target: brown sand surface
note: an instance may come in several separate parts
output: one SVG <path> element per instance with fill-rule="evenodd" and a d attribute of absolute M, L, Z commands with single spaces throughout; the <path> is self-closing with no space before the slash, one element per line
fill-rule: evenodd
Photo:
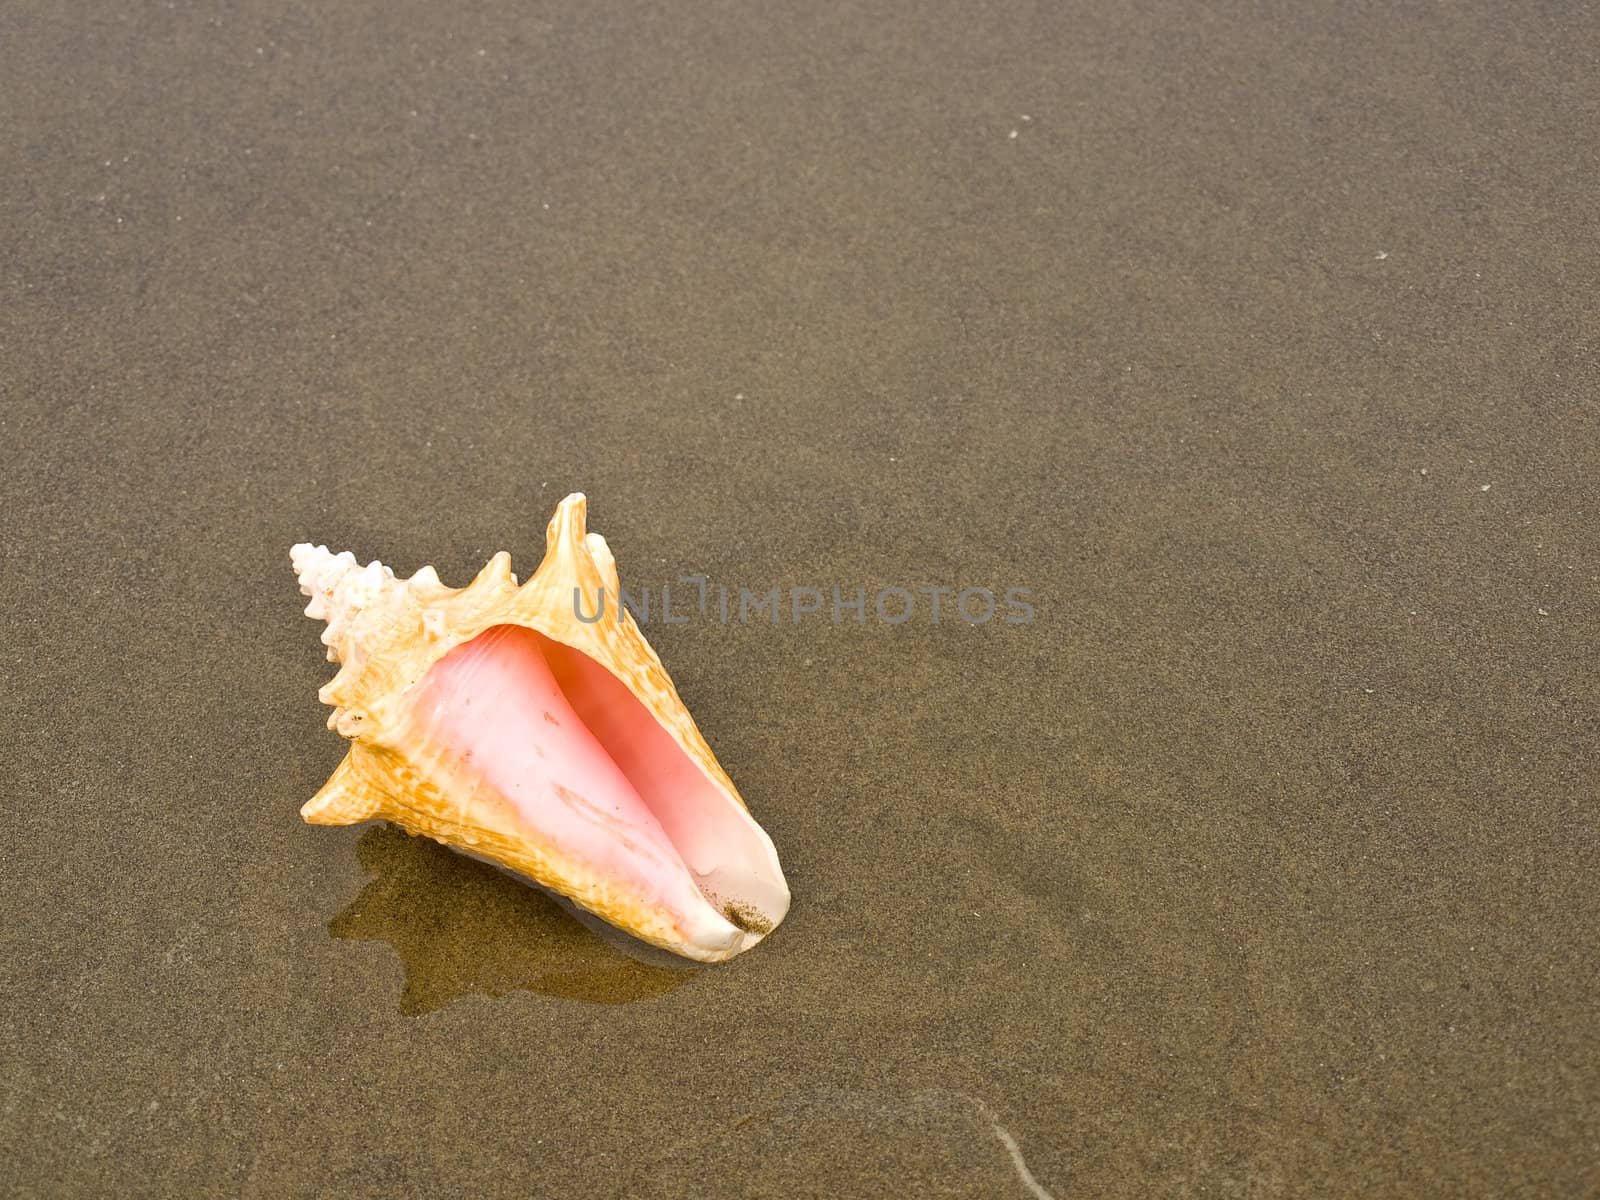
<path fill-rule="evenodd" d="M 1055 3 L 170 2 L 93 5 L 11 0 L 0 7 L 1 794 L 0 1189 L 13 1196 L 491 1197 L 1592 1196 L 1600 1193 L 1600 902 L 1596 902 L 1600 580 L 1600 17 L 1588 5 Z M 386 828 L 311 829 L 295 816 L 343 752 L 314 694 L 329 672 L 288 570 L 287 546 L 308 538 L 461 583 L 497 548 L 532 569 L 554 501 L 579 489 L 634 587 L 700 574 L 734 588 L 1028 587 L 1034 622 L 882 621 L 647 627 L 711 743 L 783 854 L 796 904 L 771 940 L 728 966 L 694 971 L 634 959 L 538 893 Z"/>

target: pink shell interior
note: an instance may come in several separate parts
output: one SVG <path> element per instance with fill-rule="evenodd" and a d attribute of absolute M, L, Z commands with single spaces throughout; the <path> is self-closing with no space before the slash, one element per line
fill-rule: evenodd
<path fill-rule="evenodd" d="M 669 918 L 685 944 L 719 956 L 761 936 L 785 914 L 787 890 L 771 882 L 772 849 L 752 819 L 710 780 L 627 687 L 587 656 L 528 628 L 502 624 L 453 649 L 430 669 L 414 691 L 408 718 L 456 789 L 488 792 L 509 804 L 527 835 L 605 885 L 609 896 Z"/>

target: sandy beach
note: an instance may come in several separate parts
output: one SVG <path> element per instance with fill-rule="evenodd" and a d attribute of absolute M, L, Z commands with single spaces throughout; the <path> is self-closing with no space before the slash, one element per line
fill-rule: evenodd
<path fill-rule="evenodd" d="M 24 0 L 0 11 L 0 550 L 4 556 L 0 769 L 8 834 L 0 854 L 0 1189 L 19 1196 L 232 1197 L 1579 1197 L 1600 1194 L 1600 819 L 1600 407 L 1600 19 L 1579 7 L 1118 4 L 962 5 L 552 3 L 60 6 Z M 831 603 L 798 619 L 722 621 L 714 605 L 645 627 L 702 731 L 782 855 L 794 909 L 768 941 L 724 966 L 698 967 L 636 952 L 491 869 L 385 826 L 311 828 L 296 815 L 344 754 L 316 692 L 331 674 L 288 562 L 305 539 L 462 585 L 498 549 L 531 572 L 556 501 L 580 489 L 630 588 L 818 589 Z M 1026 594 L 1032 620 L 961 621 L 948 604 L 964 588 Z M 892 587 L 919 597 L 908 620 L 883 621 L 869 599 Z M 831 591 L 870 602 L 833 620 Z"/>

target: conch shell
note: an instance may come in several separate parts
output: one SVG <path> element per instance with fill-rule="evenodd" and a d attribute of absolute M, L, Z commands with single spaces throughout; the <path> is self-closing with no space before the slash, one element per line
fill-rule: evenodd
<path fill-rule="evenodd" d="M 351 555 L 301 543 L 290 554 L 312 617 L 327 621 L 322 639 L 340 670 L 319 694 L 335 710 L 328 723 L 353 744 L 326 784 L 300 811 L 310 824 L 343 825 L 379 817 L 527 877 L 645 942 L 705 963 L 728 959 L 755 945 L 783 919 L 791 899 L 773 845 L 750 814 L 696 727 L 659 659 L 621 603 L 615 563 L 603 537 L 585 531 L 586 499 L 574 493 L 560 503 L 547 529 L 547 553 L 533 577 L 518 587 L 506 552 L 497 553 L 465 589 L 445 587 L 431 566 L 402 581 L 378 561 L 361 568 Z"/>

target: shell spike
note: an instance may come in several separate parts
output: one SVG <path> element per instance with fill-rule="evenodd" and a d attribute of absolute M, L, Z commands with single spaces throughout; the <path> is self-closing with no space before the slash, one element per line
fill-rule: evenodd
<path fill-rule="evenodd" d="M 586 532 L 586 496 L 579 491 L 566 496 L 558 505 L 546 530 L 547 551 L 539 568 L 523 587 L 523 601 L 530 610 L 559 609 L 575 616 L 578 612 L 595 612 L 603 594 L 609 590 L 611 610 L 616 611 L 616 574 L 609 550 L 604 549 L 604 562 L 594 556 L 593 544 L 599 537 Z M 554 585 L 559 578 L 565 586 Z"/>
<path fill-rule="evenodd" d="M 373 786 L 366 772 L 362 771 L 356 761 L 356 751 L 351 751 L 320 790 L 301 807 L 300 815 L 307 823 L 319 825 L 347 825 L 359 823 L 381 814 L 385 808 L 386 792 Z"/>
<path fill-rule="evenodd" d="M 559 545 L 582 546 L 586 531 L 586 495 L 581 492 L 574 492 L 565 497 L 558 505 L 547 527 L 546 535 L 547 552 L 553 552 Z"/>
<path fill-rule="evenodd" d="M 511 558 L 509 552 L 501 551 L 496 553 L 479 572 L 470 586 L 491 585 L 496 586 L 508 584 L 515 585 L 516 581 L 515 576 L 511 570 Z"/>

